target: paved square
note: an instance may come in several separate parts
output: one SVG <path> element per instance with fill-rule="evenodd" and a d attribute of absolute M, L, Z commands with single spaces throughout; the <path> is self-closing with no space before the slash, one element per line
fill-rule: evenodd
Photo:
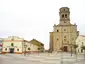
<path fill-rule="evenodd" d="M 70 53 L 40 53 L 38 54 L 39 53 L 34 54 L 26 54 L 26 56 L 23 55 L 25 54 L 0 54 L 0 64 L 61 64 L 62 61 L 63 63 L 64 64 L 85 64 L 85 61 L 82 53 L 80 56 L 80 54 L 76 55 L 78 56 L 76 60 L 76 56 L 74 53 L 72 57 Z"/>

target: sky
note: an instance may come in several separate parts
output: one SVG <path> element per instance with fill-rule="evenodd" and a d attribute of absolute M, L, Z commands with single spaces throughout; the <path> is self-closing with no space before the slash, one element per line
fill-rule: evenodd
<path fill-rule="evenodd" d="M 59 22 L 59 8 L 64 7 L 69 7 L 70 9 L 70 19 L 72 24 L 76 23 L 77 25 L 78 31 L 80 31 L 80 35 L 85 35 L 85 29 L 84 31 L 85 25 L 85 0 L 0 0 L 0 38 L 7 38 L 9 36 L 18 36 L 25 39 L 29 41 L 33 39 L 33 38 L 36 39 L 41 42 L 44 43 L 45 47 L 45 49 L 49 49 L 49 44 L 50 40 L 49 36 L 50 34 L 48 33 L 53 31 L 53 25 L 56 24 L 56 26 Z"/>

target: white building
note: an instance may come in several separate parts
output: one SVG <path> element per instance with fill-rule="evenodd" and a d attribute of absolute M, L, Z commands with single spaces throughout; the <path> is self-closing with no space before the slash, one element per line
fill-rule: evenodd
<path fill-rule="evenodd" d="M 30 53 L 35 52 L 39 52 L 41 50 L 38 50 L 38 46 L 34 44 L 33 44 L 29 41 L 24 40 L 24 51 L 28 52 L 26 53 L 32 52 Z M 25 48 L 25 46 L 26 46 L 26 47 Z"/>
<path fill-rule="evenodd" d="M 4 38 L 3 44 L 2 53 L 23 53 L 23 46 L 22 48 L 24 41 L 24 39 L 22 38 L 20 38 L 16 36 L 9 36 L 8 38 Z"/>
<path fill-rule="evenodd" d="M 77 52 L 83 53 L 84 52 L 81 47 L 84 46 L 85 46 L 85 35 L 81 35 L 77 37 L 79 38 L 76 39 L 76 44 L 78 45 Z"/>
<path fill-rule="evenodd" d="M 39 46 L 34 44 L 33 45 L 33 41 L 28 41 L 23 39 L 25 38 L 20 38 L 17 36 L 10 36 L 7 38 L 3 38 L 3 42 L 2 53 L 14 53 L 21 54 L 27 52 L 25 53 L 32 52 L 38 52 L 42 49 L 39 49 Z"/>

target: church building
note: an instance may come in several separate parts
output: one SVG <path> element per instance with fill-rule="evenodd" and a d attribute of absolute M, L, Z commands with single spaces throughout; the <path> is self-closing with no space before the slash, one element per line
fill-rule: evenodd
<path fill-rule="evenodd" d="M 61 51 L 63 49 L 64 52 L 69 52 L 73 50 L 74 49 L 72 45 L 74 45 L 76 42 L 75 41 L 77 38 L 79 34 L 79 31 L 77 31 L 77 25 L 75 24 L 71 24 L 70 21 L 70 9 L 67 7 L 63 7 L 59 9 L 59 11 L 60 21 L 58 25 L 54 24 L 53 28 L 54 28 L 53 32 L 50 32 L 50 50 L 51 52 L 56 51 Z"/>

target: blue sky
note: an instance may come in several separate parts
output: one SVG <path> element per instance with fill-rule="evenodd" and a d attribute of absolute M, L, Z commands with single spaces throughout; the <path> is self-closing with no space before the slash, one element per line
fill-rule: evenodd
<path fill-rule="evenodd" d="M 64 7 L 69 7 L 70 9 L 71 14 L 70 12 L 71 23 L 74 24 L 75 22 L 78 26 L 78 30 L 80 31 L 80 35 L 85 35 L 85 29 L 84 31 L 85 23 L 85 0 L 0 0 L 0 38 L 5 37 L 5 38 L 9 36 L 18 36 L 23 38 L 27 40 L 30 40 L 34 38 L 40 41 L 45 44 L 45 48 L 48 49 L 49 47 L 49 32 L 52 32 L 53 30 L 53 26 L 54 24 L 58 24 L 59 22 L 59 8 Z"/>

